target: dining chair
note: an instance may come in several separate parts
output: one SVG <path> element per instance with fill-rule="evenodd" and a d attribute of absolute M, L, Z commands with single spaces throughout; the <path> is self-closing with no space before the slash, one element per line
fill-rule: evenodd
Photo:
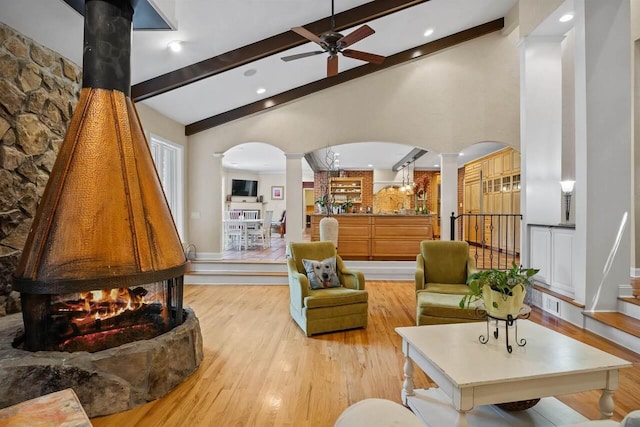
<path fill-rule="evenodd" d="M 225 248 L 235 248 L 242 249 L 243 243 L 246 247 L 245 235 L 243 225 L 240 219 L 243 211 L 235 211 L 225 211 L 224 218 L 224 236 Z"/>
<path fill-rule="evenodd" d="M 241 215 L 242 215 L 242 211 L 238 210 L 233 210 L 229 211 L 225 211 L 224 219 L 227 220 L 236 220 L 240 219 Z"/>
<path fill-rule="evenodd" d="M 272 229 L 271 225 L 273 217 L 273 211 L 268 209 L 265 213 L 264 218 L 261 229 L 263 234 L 263 247 L 271 247 L 271 229 Z"/>
<path fill-rule="evenodd" d="M 255 221 L 259 218 L 252 218 L 253 214 L 249 217 L 245 216 L 246 225 L 247 240 L 253 245 L 261 245 L 263 249 L 268 247 L 270 243 L 270 239 L 267 233 L 270 233 L 270 226 L 271 218 L 264 217 L 260 222 Z M 272 211 L 267 211 L 266 215 L 272 214 Z"/>
<path fill-rule="evenodd" d="M 245 220 L 246 219 L 248 219 L 252 220 L 259 219 L 259 217 L 260 211 L 256 210 L 245 210 L 243 212 Z"/>

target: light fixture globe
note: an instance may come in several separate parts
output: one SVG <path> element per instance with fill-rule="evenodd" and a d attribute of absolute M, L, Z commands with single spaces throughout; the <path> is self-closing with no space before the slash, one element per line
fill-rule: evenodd
<path fill-rule="evenodd" d="M 563 180 L 565 181 L 561 181 L 560 183 L 562 190 L 563 193 L 571 193 L 573 190 L 575 183 L 575 181 L 573 180 Z"/>

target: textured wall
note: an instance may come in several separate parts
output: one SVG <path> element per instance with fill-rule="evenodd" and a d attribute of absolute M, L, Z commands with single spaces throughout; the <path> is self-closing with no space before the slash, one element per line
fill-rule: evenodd
<path fill-rule="evenodd" d="M 76 65 L 0 23 L 0 316 L 19 310 L 19 295 L 12 291 L 11 277 L 27 237 L 32 220 L 48 179 L 77 101 L 81 84 L 81 69 Z"/>

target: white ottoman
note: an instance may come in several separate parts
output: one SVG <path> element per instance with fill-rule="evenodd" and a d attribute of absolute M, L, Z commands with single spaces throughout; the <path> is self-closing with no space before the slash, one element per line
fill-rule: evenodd
<path fill-rule="evenodd" d="M 374 398 L 369 398 L 356 403 L 344 410 L 334 425 L 334 427 L 425 427 L 410 410 L 399 404 L 389 400 Z"/>

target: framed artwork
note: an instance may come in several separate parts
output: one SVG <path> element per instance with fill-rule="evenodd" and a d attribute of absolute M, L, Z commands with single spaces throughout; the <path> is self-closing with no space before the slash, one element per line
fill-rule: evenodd
<path fill-rule="evenodd" d="M 271 199 L 274 200 L 283 200 L 284 198 L 284 187 L 282 186 L 272 186 L 271 189 Z"/>

